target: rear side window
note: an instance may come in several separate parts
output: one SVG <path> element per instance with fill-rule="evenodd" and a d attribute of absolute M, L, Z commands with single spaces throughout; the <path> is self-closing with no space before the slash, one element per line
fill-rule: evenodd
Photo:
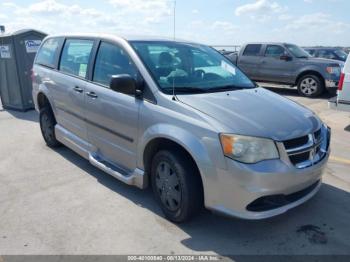
<path fill-rule="evenodd" d="M 244 56 L 258 56 L 260 52 L 261 48 L 262 45 L 258 44 L 248 44 L 245 49 L 243 55 Z"/>
<path fill-rule="evenodd" d="M 109 87 L 111 79 L 113 75 L 127 74 L 135 78 L 137 78 L 138 71 L 128 56 L 123 49 L 115 45 L 104 42 L 101 42 L 96 59 L 93 77 L 93 81 Z"/>
<path fill-rule="evenodd" d="M 59 50 L 59 48 L 63 40 L 64 39 L 58 38 L 52 38 L 45 41 L 42 46 L 38 52 L 35 62 L 37 64 L 38 64 L 54 68 L 55 67 L 55 63 Z"/>
<path fill-rule="evenodd" d="M 87 74 L 87 69 L 92 49 L 94 44 L 94 40 L 67 39 L 65 43 L 62 53 L 59 70 L 66 73 L 80 77 L 85 78 Z"/>
<path fill-rule="evenodd" d="M 278 45 L 268 45 L 265 52 L 265 56 L 268 57 L 279 57 L 285 54 L 285 49 L 282 47 Z"/>

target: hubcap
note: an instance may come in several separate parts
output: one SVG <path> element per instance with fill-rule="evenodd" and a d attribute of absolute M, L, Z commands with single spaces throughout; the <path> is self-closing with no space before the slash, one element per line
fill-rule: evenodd
<path fill-rule="evenodd" d="M 181 189 L 178 176 L 177 175 L 167 162 L 162 161 L 158 165 L 156 171 L 156 185 L 158 193 L 163 204 L 171 211 L 175 211 L 179 208 L 181 200 Z"/>
<path fill-rule="evenodd" d="M 314 94 L 317 90 L 318 86 L 317 82 L 312 78 L 305 78 L 301 83 L 300 88 L 303 94 L 310 95 Z"/>
<path fill-rule="evenodd" d="M 47 114 L 43 114 L 42 118 L 41 119 L 42 130 L 45 138 L 48 140 L 51 140 L 53 137 L 53 126 Z"/>

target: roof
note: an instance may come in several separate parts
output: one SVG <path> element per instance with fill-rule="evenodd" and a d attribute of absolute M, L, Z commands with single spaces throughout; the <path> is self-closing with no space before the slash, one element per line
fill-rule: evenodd
<path fill-rule="evenodd" d="M 253 44 L 268 45 L 283 45 L 290 44 L 292 43 L 280 42 L 248 42 L 243 45 Z"/>
<path fill-rule="evenodd" d="M 194 42 L 176 38 L 174 41 L 174 38 L 158 36 L 153 36 L 147 35 L 149 36 L 135 35 L 124 35 L 100 33 L 69 33 L 67 34 L 62 34 L 50 35 L 47 37 L 88 37 L 95 38 L 93 37 L 102 38 L 112 39 L 114 38 L 123 39 L 127 41 L 170 41 L 181 42 L 192 43 Z"/>

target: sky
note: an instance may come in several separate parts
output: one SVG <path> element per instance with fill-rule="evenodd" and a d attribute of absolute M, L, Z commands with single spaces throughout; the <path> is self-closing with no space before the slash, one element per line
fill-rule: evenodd
<path fill-rule="evenodd" d="M 246 42 L 261 41 L 290 42 L 303 46 L 321 45 L 338 46 L 350 46 L 350 0 L 212 0 L 176 0 L 176 28 L 175 32 L 176 38 L 198 42 L 211 45 L 240 45 Z M 110 33 L 124 35 L 145 35 L 173 37 L 174 5 L 174 0 L 103 0 L 97 1 L 83 0 L 0 0 L 0 25 L 5 25 L 7 32 L 25 28 L 34 28 L 50 34 L 81 32 L 89 32 Z"/>

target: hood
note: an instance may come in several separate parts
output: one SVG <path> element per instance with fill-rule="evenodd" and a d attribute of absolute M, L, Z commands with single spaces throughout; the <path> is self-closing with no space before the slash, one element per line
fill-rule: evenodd
<path fill-rule="evenodd" d="M 269 138 L 279 141 L 287 140 L 308 134 L 320 128 L 321 122 L 313 112 L 298 104 L 263 88 L 249 89 L 214 93 L 177 95 L 178 99 L 182 102 L 208 115 L 223 124 L 228 129 L 221 131 L 237 134 Z"/>
<path fill-rule="evenodd" d="M 338 64 L 341 68 L 344 64 L 344 62 L 342 61 L 329 59 L 321 58 L 311 57 L 307 57 L 309 58 L 299 58 L 302 59 L 305 61 L 307 61 L 313 64 L 328 64 L 326 65 Z"/>

